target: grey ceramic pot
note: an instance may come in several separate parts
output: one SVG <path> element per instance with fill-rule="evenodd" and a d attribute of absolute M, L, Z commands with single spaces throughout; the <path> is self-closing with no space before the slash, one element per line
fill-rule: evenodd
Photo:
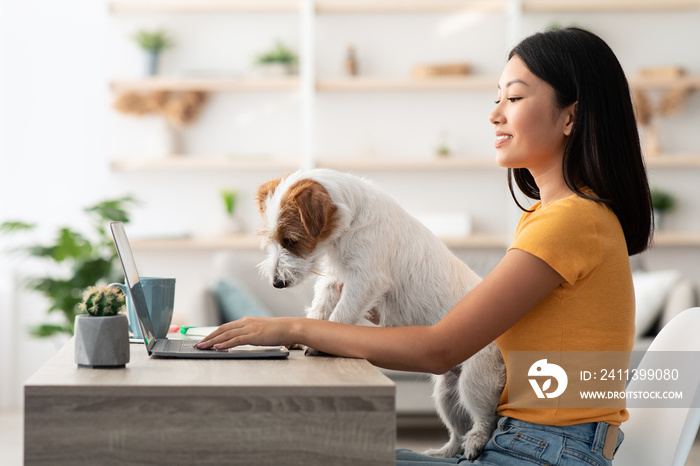
<path fill-rule="evenodd" d="M 151 50 L 144 50 L 144 74 L 147 76 L 154 76 L 158 74 L 160 58 L 160 52 Z"/>
<path fill-rule="evenodd" d="M 130 360 L 130 353 L 127 315 L 119 314 L 114 316 L 101 316 L 79 315 L 75 317 L 75 361 L 79 367 L 94 368 L 123 368 Z"/>

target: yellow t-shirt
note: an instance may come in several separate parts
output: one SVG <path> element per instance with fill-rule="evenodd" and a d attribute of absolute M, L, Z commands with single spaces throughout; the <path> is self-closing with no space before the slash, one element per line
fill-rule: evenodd
<path fill-rule="evenodd" d="M 566 280 L 530 312 L 495 341 L 507 364 L 509 351 L 631 351 L 633 346 L 635 312 L 634 291 L 625 238 L 620 224 L 614 213 L 603 204 L 574 195 L 542 206 L 539 202 L 534 205 L 532 211 L 523 213 L 517 226 L 511 248 L 525 251 L 543 260 Z M 560 426 L 602 421 L 618 425 L 630 416 L 625 408 L 522 408 L 508 407 L 508 383 L 498 406 L 498 414 L 534 423 Z"/>

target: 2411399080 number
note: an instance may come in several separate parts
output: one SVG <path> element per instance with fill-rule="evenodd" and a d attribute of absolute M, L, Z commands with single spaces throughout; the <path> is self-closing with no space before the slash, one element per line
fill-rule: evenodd
<path fill-rule="evenodd" d="M 612 370 L 602 369 L 599 380 L 646 380 L 669 381 L 676 381 L 679 377 L 679 373 L 677 369 L 624 369 L 610 369 Z"/>

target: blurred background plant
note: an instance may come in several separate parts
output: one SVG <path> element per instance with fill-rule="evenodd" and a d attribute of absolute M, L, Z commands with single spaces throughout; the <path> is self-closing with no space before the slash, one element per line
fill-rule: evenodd
<path fill-rule="evenodd" d="M 240 233 L 243 229 L 240 219 L 236 215 L 236 209 L 238 198 L 238 192 L 233 189 L 224 189 L 220 191 L 221 198 L 223 202 L 226 214 L 223 223 L 223 229 L 224 233 Z"/>
<path fill-rule="evenodd" d="M 226 212 L 229 216 L 233 216 L 235 213 L 236 204 L 237 200 L 237 190 L 222 190 L 221 193 L 222 198 Z"/>
<path fill-rule="evenodd" d="M 653 186 L 650 190 L 653 210 L 654 214 L 654 225 L 657 230 L 663 228 L 667 214 L 675 208 L 677 203 L 676 197 L 669 193 Z"/>
<path fill-rule="evenodd" d="M 46 267 L 47 271 L 45 275 L 27 278 L 26 287 L 45 296 L 49 302 L 48 314 L 59 313 L 63 316 L 58 323 L 42 323 L 31 328 L 30 333 L 37 337 L 47 337 L 62 333 L 72 335 L 74 331 L 75 315 L 82 313 L 78 305 L 82 302 L 82 293 L 89 286 L 102 282 L 107 283 L 123 281 L 124 276 L 118 264 L 117 255 L 108 227 L 109 222 L 116 221 L 128 223 L 131 217 L 126 209 L 139 203 L 132 196 L 127 196 L 115 199 L 103 201 L 83 209 L 91 220 L 94 231 L 89 237 L 68 227 L 62 227 L 57 231 L 53 244 L 30 244 L 18 247 L 14 252 L 39 259 Z M 0 224 L 0 233 L 7 234 L 30 231 L 37 225 L 18 221 L 8 221 Z"/>
<path fill-rule="evenodd" d="M 133 38 L 138 45 L 143 49 L 148 51 L 157 52 L 170 48 L 174 46 L 174 42 L 166 32 L 162 30 L 149 31 L 145 30 L 138 30 L 133 36 Z"/>
<path fill-rule="evenodd" d="M 174 42 L 168 34 L 162 30 L 151 31 L 143 30 L 138 30 L 133 36 L 133 38 L 140 48 L 145 52 L 144 73 L 147 76 L 153 76 L 158 74 L 161 52 L 174 46 Z"/>
<path fill-rule="evenodd" d="M 672 194 L 655 187 L 650 190 L 651 194 L 652 204 L 654 210 L 661 212 L 666 212 L 670 211 L 674 209 L 676 205 L 676 198 Z"/>
<path fill-rule="evenodd" d="M 257 56 L 255 61 L 258 66 L 265 70 L 265 74 L 272 75 L 289 75 L 295 73 L 298 62 L 298 58 L 296 54 L 279 40 L 277 40 L 273 48 Z"/>

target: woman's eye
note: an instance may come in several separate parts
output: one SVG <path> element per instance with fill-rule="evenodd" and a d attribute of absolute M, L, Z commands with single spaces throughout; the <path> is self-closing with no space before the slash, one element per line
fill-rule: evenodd
<path fill-rule="evenodd" d="M 516 102 L 517 101 L 523 99 L 519 97 L 508 97 L 510 98 L 505 99 L 512 103 Z M 495 101 L 496 106 L 497 105 L 500 104 L 501 100 L 502 99 L 499 99 Z"/>

